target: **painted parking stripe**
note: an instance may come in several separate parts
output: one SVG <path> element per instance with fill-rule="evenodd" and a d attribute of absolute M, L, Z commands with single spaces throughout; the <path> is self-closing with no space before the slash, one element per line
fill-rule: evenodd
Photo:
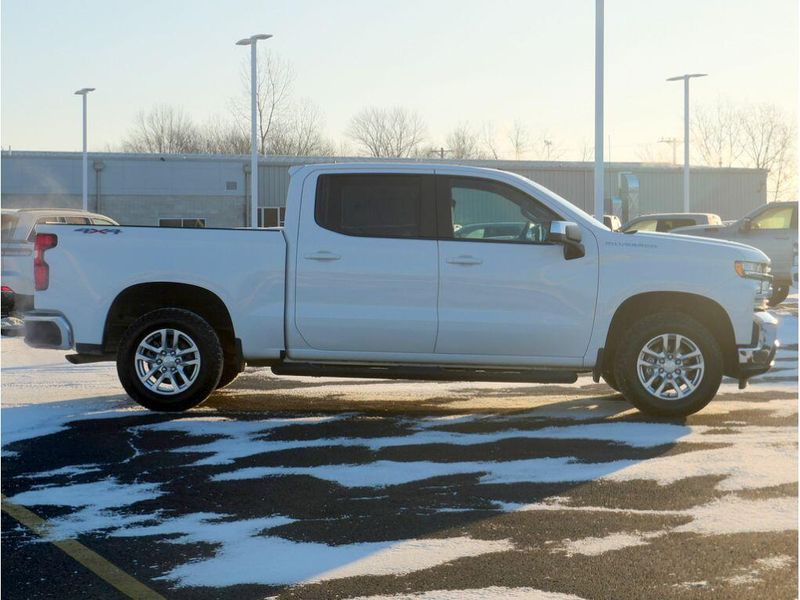
<path fill-rule="evenodd" d="M 98 554 L 74 539 L 50 541 L 54 545 L 126 596 L 138 600 L 165 600 L 164 597 L 131 576 Z M 46 537 L 48 523 L 37 515 L 26 508 L 14 503 L 10 502 L 2 494 L 2 510 L 41 537 Z"/>

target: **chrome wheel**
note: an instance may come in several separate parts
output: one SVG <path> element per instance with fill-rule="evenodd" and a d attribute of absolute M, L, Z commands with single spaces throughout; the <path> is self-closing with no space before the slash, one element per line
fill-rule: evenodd
<path fill-rule="evenodd" d="M 164 328 L 149 333 L 140 341 L 135 354 L 135 371 L 141 383 L 149 390 L 161 395 L 175 395 L 188 389 L 195 381 L 200 373 L 201 359 L 199 350 L 194 340 L 184 332 L 171 328 Z"/>
<path fill-rule="evenodd" d="M 680 400 L 690 395 L 701 383 L 705 368 L 703 355 L 697 345 L 689 338 L 680 334 L 668 333 L 653 338 L 644 345 L 637 360 L 637 371 L 639 380 L 649 394 L 662 400 Z"/>

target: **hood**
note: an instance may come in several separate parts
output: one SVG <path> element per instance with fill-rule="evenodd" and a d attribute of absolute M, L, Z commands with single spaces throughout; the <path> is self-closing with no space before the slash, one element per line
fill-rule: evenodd
<path fill-rule="evenodd" d="M 737 242 L 690 235 L 683 235 L 679 233 L 639 232 L 632 234 L 621 234 L 638 242 L 649 241 L 662 247 L 667 246 L 678 245 L 683 248 L 695 247 L 698 252 L 711 252 L 720 253 L 725 252 L 729 253 L 733 260 L 738 260 L 769 263 L 770 261 L 766 254 L 756 248 Z M 702 229 L 709 226 L 696 226 L 681 229 Z"/>

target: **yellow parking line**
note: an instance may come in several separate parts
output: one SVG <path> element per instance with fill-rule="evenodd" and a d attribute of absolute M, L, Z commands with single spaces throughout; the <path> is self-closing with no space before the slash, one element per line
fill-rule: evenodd
<path fill-rule="evenodd" d="M 49 540 L 54 545 L 102 579 L 130 598 L 138 600 L 165 600 L 165 598 L 123 571 L 101 556 L 74 539 Z M 49 526 L 47 522 L 23 506 L 10 502 L 2 494 L 2 510 L 41 537 L 46 539 Z"/>

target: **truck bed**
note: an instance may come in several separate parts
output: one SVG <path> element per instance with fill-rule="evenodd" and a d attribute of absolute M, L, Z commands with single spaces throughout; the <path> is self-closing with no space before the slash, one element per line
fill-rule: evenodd
<path fill-rule="evenodd" d="M 57 246 L 45 252 L 45 261 L 49 266 L 50 275 L 48 289 L 36 292 L 35 307 L 37 311 L 60 311 L 72 324 L 75 344 L 97 346 L 103 343 L 105 321 L 97 315 L 106 315 L 117 296 L 132 286 L 164 282 L 197 286 L 215 294 L 228 309 L 245 355 L 266 360 L 280 357 L 284 347 L 284 314 L 286 243 L 282 230 L 189 229 L 130 226 L 101 227 L 66 225 L 40 225 L 37 233 L 52 233 L 58 237 Z"/>

